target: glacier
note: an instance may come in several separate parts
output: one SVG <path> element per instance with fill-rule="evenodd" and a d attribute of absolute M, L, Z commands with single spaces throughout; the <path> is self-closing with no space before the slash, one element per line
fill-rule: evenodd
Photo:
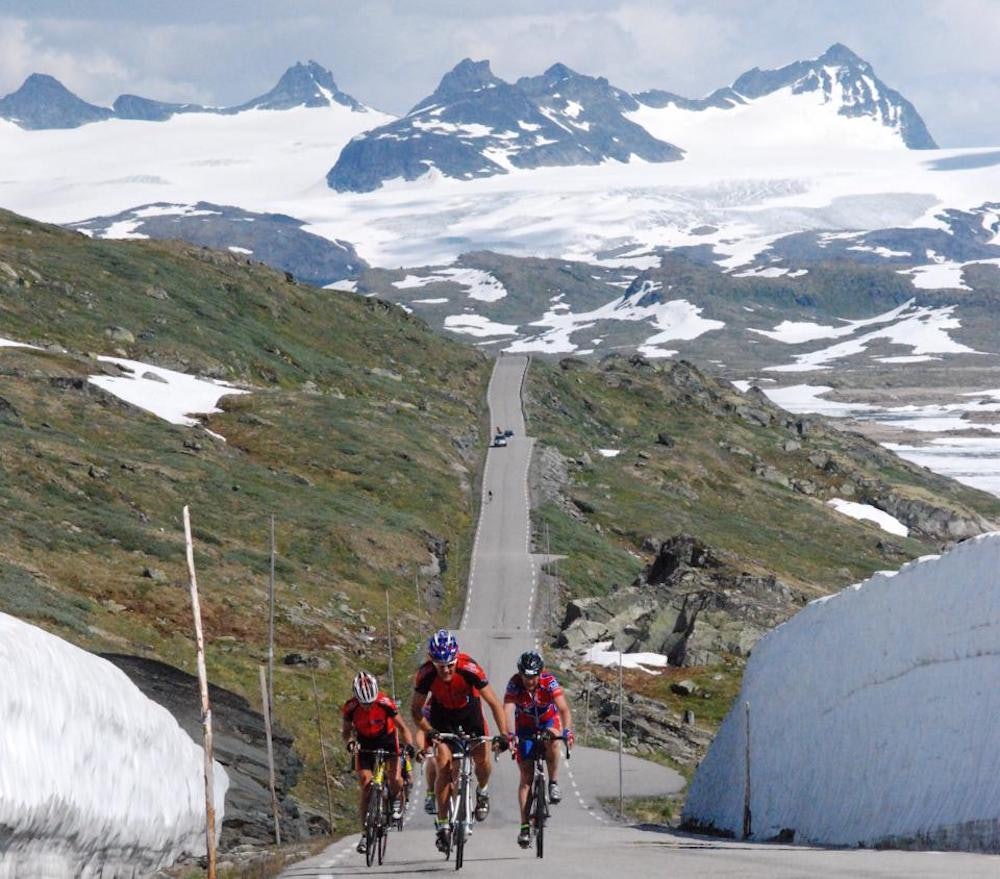
<path fill-rule="evenodd" d="M 115 665 L 29 624 L 0 612 L 0 673 L 4 681 L 0 702 L 0 879 L 95 877 L 107 879 L 142 876 L 173 862 L 183 853 L 197 855 L 205 853 L 204 751 L 179 726 L 168 710 L 147 698 Z M 214 763 L 216 833 L 220 833 L 229 779 L 221 764 Z"/>
<path fill-rule="evenodd" d="M 739 696 L 694 777 L 684 810 L 685 822 L 742 836 L 746 782 L 748 776 L 752 839 L 793 838 L 798 842 L 852 846 L 895 845 L 1000 851 L 1000 692 L 1000 531 L 963 542 L 943 555 L 923 558 L 812 603 L 762 639 L 753 650 Z M 749 748 L 746 719 L 749 704 Z"/>

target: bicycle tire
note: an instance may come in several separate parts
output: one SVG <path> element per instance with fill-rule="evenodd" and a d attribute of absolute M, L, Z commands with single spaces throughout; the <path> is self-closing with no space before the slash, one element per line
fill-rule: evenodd
<path fill-rule="evenodd" d="M 466 839 L 467 807 L 467 790 L 463 789 L 460 795 L 458 814 L 458 819 L 454 826 L 455 850 L 455 870 L 461 869 L 464 859 L 464 850 Z"/>
<path fill-rule="evenodd" d="M 377 859 L 380 867 L 383 863 L 387 845 L 391 817 L 390 795 L 387 787 L 383 787 L 382 792 L 382 804 L 380 810 L 380 818 L 378 826 Z"/>
<path fill-rule="evenodd" d="M 544 777 L 540 776 L 536 777 L 534 788 L 535 826 L 536 858 L 543 858 L 544 852 L 544 832 L 547 815 L 547 801 Z"/>
<path fill-rule="evenodd" d="M 366 850 L 365 855 L 367 867 L 371 867 L 375 860 L 378 841 L 379 809 L 381 801 L 381 790 L 372 788 L 369 793 L 369 799 L 366 811 L 365 826 Z"/>

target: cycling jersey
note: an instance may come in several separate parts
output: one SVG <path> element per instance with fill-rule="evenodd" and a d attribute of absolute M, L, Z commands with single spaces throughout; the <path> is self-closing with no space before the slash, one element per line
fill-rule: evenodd
<path fill-rule="evenodd" d="M 563 694 L 563 689 L 551 673 L 542 671 L 537 686 L 533 692 L 528 690 L 523 684 L 520 674 L 514 674 L 508 683 L 504 697 L 504 704 L 513 704 L 515 709 L 515 723 L 516 731 L 527 731 L 539 728 L 551 728 L 559 723 L 559 715 L 555 699 Z"/>
<path fill-rule="evenodd" d="M 391 698 L 384 693 L 379 692 L 375 700 L 369 704 L 363 704 L 354 696 L 343 705 L 342 712 L 343 716 L 351 722 L 357 731 L 359 737 L 367 739 L 396 734 L 396 724 L 394 719 L 398 714 L 398 708 Z"/>
<path fill-rule="evenodd" d="M 479 692 L 489 684 L 485 671 L 467 654 L 458 653 L 455 670 L 449 681 L 444 681 L 438 673 L 432 662 L 427 661 L 417 670 L 414 686 L 415 692 L 434 697 L 435 711 L 457 711 L 471 707 L 479 698 Z"/>

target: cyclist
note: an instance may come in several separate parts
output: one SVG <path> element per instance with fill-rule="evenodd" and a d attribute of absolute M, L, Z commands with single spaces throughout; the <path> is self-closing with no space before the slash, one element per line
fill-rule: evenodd
<path fill-rule="evenodd" d="M 575 740 L 572 729 L 571 711 L 561 686 L 551 673 L 544 671 L 544 660 L 539 652 L 533 650 L 522 653 L 517 662 L 518 673 L 511 677 L 505 690 L 504 703 L 510 725 L 514 728 L 517 739 L 516 757 L 518 761 L 520 774 L 518 795 L 521 817 L 521 824 L 517 842 L 523 848 L 530 846 L 530 828 L 526 807 L 534 769 L 531 758 L 535 742 L 529 735 L 539 729 L 550 730 L 556 738 L 565 738 L 568 747 L 572 747 Z M 562 800 L 558 780 L 560 745 L 554 739 L 546 744 L 545 759 L 548 771 L 548 795 L 550 803 L 557 804 Z"/>
<path fill-rule="evenodd" d="M 437 815 L 437 807 L 435 791 L 437 771 L 437 764 L 434 758 L 435 748 L 434 744 L 428 741 L 427 735 L 419 726 L 416 731 L 416 744 L 418 760 L 423 759 L 426 785 L 426 791 L 424 803 L 424 811 L 430 815 Z M 423 717 L 429 721 L 433 699 L 433 695 L 428 695 L 421 712 Z M 425 755 L 430 759 L 424 759 Z"/>
<path fill-rule="evenodd" d="M 342 707 L 342 737 L 348 751 L 355 755 L 355 766 L 359 783 L 359 814 L 362 826 L 362 836 L 357 846 L 358 853 L 366 852 L 364 824 L 374 766 L 374 755 L 365 751 L 383 749 L 394 755 L 387 759 L 386 773 L 390 791 L 394 799 L 392 819 L 398 820 L 402 813 L 399 731 L 401 729 L 408 754 L 413 754 L 413 738 L 408 726 L 403 720 L 394 701 L 379 689 L 375 676 L 361 670 L 353 680 L 353 696 Z"/>
<path fill-rule="evenodd" d="M 503 708 L 484 671 L 469 655 L 460 652 L 455 636 L 445 628 L 431 636 L 428 643 L 428 658 L 416 673 L 410 713 L 416 725 L 432 742 L 437 732 L 455 733 L 460 730 L 471 736 L 486 736 L 487 726 L 482 708 L 482 700 L 489 706 L 499 730 L 492 746 L 497 750 L 506 750 L 508 746 L 508 730 Z M 435 792 L 437 797 L 436 844 L 439 850 L 447 850 L 448 840 L 447 815 L 452 782 L 451 768 L 453 748 L 436 747 L 434 758 L 437 764 Z M 478 786 L 476 792 L 475 817 L 477 821 L 484 821 L 489 812 L 488 785 L 492 768 L 487 750 L 481 744 L 473 750 L 472 755 Z M 434 696 L 428 717 L 424 718 L 422 710 L 429 696 Z"/>

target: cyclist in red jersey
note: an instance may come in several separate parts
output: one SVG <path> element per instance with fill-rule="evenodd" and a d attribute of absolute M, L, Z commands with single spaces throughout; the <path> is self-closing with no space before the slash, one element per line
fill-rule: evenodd
<path fill-rule="evenodd" d="M 398 820 L 402 810 L 401 792 L 403 784 L 400 769 L 399 729 L 401 730 L 408 752 L 413 753 L 413 736 L 403 720 L 394 701 L 379 689 L 375 677 L 363 671 L 358 673 L 353 682 L 353 697 L 342 706 L 342 738 L 349 752 L 355 754 L 355 767 L 360 787 L 359 804 L 359 815 L 362 827 L 362 835 L 356 850 L 363 854 L 366 850 L 364 823 L 374 766 L 374 756 L 366 751 L 381 749 L 388 751 L 393 755 L 387 759 L 386 774 L 390 790 L 394 800 L 392 819 Z"/>
<path fill-rule="evenodd" d="M 432 741 L 436 732 L 462 732 L 474 736 L 486 736 L 487 726 L 482 709 L 483 700 L 489 706 L 499 730 L 492 745 L 497 751 L 508 748 L 508 732 L 502 704 L 489 682 L 484 670 L 467 654 L 460 653 L 454 635 L 447 630 L 441 629 L 428 640 L 428 659 L 416 672 L 411 712 L 414 722 Z M 438 746 L 435 750 L 437 811 L 435 823 L 437 847 L 443 851 L 447 846 L 447 813 L 452 781 L 452 749 Z M 489 812 L 488 785 L 492 769 L 488 750 L 481 745 L 475 748 L 472 754 L 477 782 L 475 817 L 477 821 L 484 821 Z M 434 696 L 428 718 L 423 716 L 422 709 L 430 696 Z"/>
<path fill-rule="evenodd" d="M 535 743 L 530 734 L 539 729 L 549 729 L 554 736 L 564 738 L 571 749 L 574 741 L 570 708 L 561 686 L 551 673 L 544 671 L 544 660 L 537 651 L 527 651 L 520 656 L 517 663 L 518 673 L 510 678 L 505 691 L 504 704 L 518 740 L 516 755 L 520 772 L 518 795 L 521 817 L 521 825 L 517 841 L 522 848 L 530 846 L 530 830 L 526 808 L 534 768 L 529 758 Z M 561 746 L 554 740 L 546 744 L 545 759 L 549 776 L 548 795 L 550 803 L 557 804 L 562 800 L 557 778 Z"/>

